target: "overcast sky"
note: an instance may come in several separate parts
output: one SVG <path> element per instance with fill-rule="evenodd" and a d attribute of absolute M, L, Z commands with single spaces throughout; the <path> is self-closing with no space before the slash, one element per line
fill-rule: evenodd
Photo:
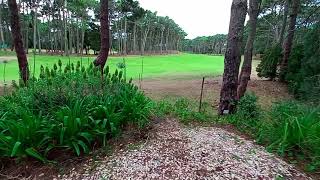
<path fill-rule="evenodd" d="M 159 16 L 168 16 L 172 19 L 184 29 L 188 35 L 187 38 L 194 38 L 198 36 L 204 36 L 217 34 L 222 33 L 226 34 L 228 31 L 231 4 L 232 0 L 138 0 L 143 8 L 153 11 L 157 11 Z"/>

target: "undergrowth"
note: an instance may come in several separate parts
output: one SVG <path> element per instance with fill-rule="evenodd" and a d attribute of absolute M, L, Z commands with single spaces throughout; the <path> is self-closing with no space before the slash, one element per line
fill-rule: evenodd
<path fill-rule="evenodd" d="M 199 113 L 198 104 L 198 103 L 186 98 L 180 98 L 176 99 L 164 99 L 160 101 L 154 102 L 154 115 L 159 118 L 172 117 L 176 118 L 181 122 L 185 124 L 188 124 L 193 122 L 204 123 L 211 123 L 215 122 L 216 118 L 213 111 L 212 107 L 207 103 L 203 103 L 202 105 L 202 109 Z"/>
<path fill-rule="evenodd" d="M 262 110 L 257 104 L 257 98 L 253 93 L 246 94 L 239 102 L 237 113 L 221 119 L 227 123 L 233 124 L 236 127 L 241 131 L 247 133 L 257 140 L 258 143 L 265 145 L 270 152 L 274 152 L 282 156 L 288 157 L 305 162 L 309 162 L 305 168 L 309 171 L 316 171 L 320 166 L 320 107 L 307 105 L 297 101 L 285 101 L 274 103 L 270 110 Z"/>
<path fill-rule="evenodd" d="M 142 129 L 148 125 L 152 106 L 151 100 L 144 95 L 131 81 L 127 82 L 124 80 L 122 71 L 116 70 L 114 74 L 109 72 L 109 67 L 106 67 L 102 77 L 100 70 L 91 65 L 88 68 L 80 67 L 80 61 L 76 64 L 68 64 L 64 67 L 60 60 L 53 68 L 40 66 L 40 77 L 29 80 L 27 87 L 14 82 L 13 85 L 16 89 L 12 94 L 0 97 L 0 158 L 7 158 L 21 160 L 30 157 L 35 158 L 43 162 L 47 162 L 51 152 L 61 151 L 64 152 L 73 152 L 78 156 L 82 154 L 90 152 L 93 146 L 107 146 L 107 141 L 112 138 L 118 136 L 127 127 Z"/>

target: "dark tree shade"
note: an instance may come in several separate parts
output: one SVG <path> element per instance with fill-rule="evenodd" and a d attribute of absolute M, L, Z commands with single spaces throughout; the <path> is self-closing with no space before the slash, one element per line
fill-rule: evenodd
<path fill-rule="evenodd" d="M 100 51 L 98 56 L 94 62 L 95 66 L 100 66 L 102 70 L 103 69 L 106 63 L 108 56 L 110 44 L 109 41 L 109 29 L 108 6 L 108 0 L 100 0 L 100 25 L 101 23 L 100 32 L 101 46 Z"/>
<path fill-rule="evenodd" d="M 280 72 L 281 74 L 280 79 L 283 80 L 284 80 L 285 74 L 287 70 L 288 63 L 288 59 L 289 59 L 293 43 L 294 33 L 295 31 L 296 21 L 300 5 L 300 0 L 292 0 L 291 3 L 291 10 L 289 18 L 288 32 L 287 37 L 284 44 L 283 51 L 284 51 L 283 55 L 283 59 L 282 59 Z"/>
<path fill-rule="evenodd" d="M 22 38 L 21 31 L 19 16 L 19 11 L 17 5 L 16 0 L 8 0 L 8 5 L 10 12 L 10 19 L 12 36 L 13 38 L 13 42 L 17 56 L 19 67 L 21 77 L 23 80 L 25 84 L 26 84 L 29 77 L 28 64 L 27 57 L 24 49 L 23 44 Z"/>
<path fill-rule="evenodd" d="M 220 95 L 219 114 L 222 115 L 226 113 L 233 113 L 235 112 L 237 97 L 237 93 L 238 79 L 239 69 L 241 58 L 241 54 L 240 52 L 242 40 L 244 25 L 247 9 L 247 0 L 233 0 L 231 8 L 231 15 L 230 20 L 228 37 L 224 63 L 224 67 L 223 82 L 221 91 Z"/>

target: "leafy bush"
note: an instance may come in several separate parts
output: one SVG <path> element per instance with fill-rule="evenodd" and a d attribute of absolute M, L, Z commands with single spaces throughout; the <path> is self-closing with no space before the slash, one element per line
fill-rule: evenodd
<path fill-rule="evenodd" d="M 271 48 L 266 50 L 264 53 L 260 63 L 257 68 L 258 76 L 272 79 L 276 78 L 278 74 L 277 73 L 277 67 L 281 58 L 281 52 L 282 50 L 280 45 L 278 44 L 276 45 L 275 45 Z"/>
<path fill-rule="evenodd" d="M 32 157 L 45 162 L 49 152 L 55 149 L 70 151 L 71 150 L 78 155 L 89 152 L 93 144 L 99 144 L 104 147 L 108 139 L 119 135 L 124 128 L 129 125 L 141 129 L 147 126 L 149 117 L 151 114 L 151 100 L 138 90 L 136 86 L 124 80 L 121 71 L 116 70 L 114 74 L 110 74 L 108 66 L 104 71 L 105 73 L 102 79 L 100 71 L 92 65 L 88 68 L 80 67 L 80 63 L 67 65 L 63 69 L 63 65 L 60 60 L 51 70 L 47 67 L 40 66 L 40 79 L 33 78 L 29 82 L 28 87 L 20 87 L 16 84 L 17 90 L 11 94 L 0 98 L 0 157 L 17 158 Z"/>
<path fill-rule="evenodd" d="M 241 116 L 241 117 L 255 119 L 259 117 L 260 113 L 260 108 L 257 104 L 258 98 L 253 92 L 248 92 L 242 97 L 238 103 L 237 110 L 237 114 Z"/>
<path fill-rule="evenodd" d="M 276 152 L 281 155 L 286 155 L 300 159 L 302 158 L 310 163 L 307 170 L 315 170 L 320 168 L 320 106 L 315 107 L 296 101 L 287 101 L 275 103 L 270 110 L 262 111 L 256 104 L 257 97 L 252 94 L 247 94 L 239 101 L 237 114 L 228 116 L 226 119 L 220 118 L 225 122 L 233 124 L 241 131 L 243 131 L 255 137 L 259 143 L 266 145 L 269 151 Z"/>
<path fill-rule="evenodd" d="M 267 144 L 269 150 L 277 152 L 282 155 L 287 154 L 295 156 L 303 156 L 306 160 L 311 160 L 313 164 L 320 165 L 320 107 L 311 108 L 310 106 L 303 105 L 296 102 L 282 102 L 274 105 L 271 111 L 268 115 L 266 119 L 261 124 L 258 140 L 263 143 Z"/>
<path fill-rule="evenodd" d="M 216 119 L 215 118 L 211 112 L 207 112 L 205 106 L 203 107 L 204 111 L 200 112 L 199 113 L 196 105 L 195 107 L 195 102 L 185 98 L 179 98 L 173 101 L 171 100 L 164 100 L 157 102 L 153 103 L 154 115 L 157 117 L 164 118 L 162 117 L 171 116 L 178 118 L 182 123 L 188 124 L 188 123 L 197 121 L 198 122 L 204 122 L 213 121 Z"/>
<path fill-rule="evenodd" d="M 293 48 L 288 64 L 288 70 L 286 75 L 286 79 L 289 85 L 289 88 L 294 95 L 302 100 L 312 101 L 315 102 L 319 102 L 320 98 L 320 60 L 319 62 L 320 53 L 319 48 L 320 50 L 320 23 L 314 24 L 310 31 L 304 36 L 304 41 L 302 45 L 297 45 Z"/>
<path fill-rule="evenodd" d="M 248 92 L 240 99 L 237 106 L 237 110 L 236 114 L 227 117 L 227 121 L 232 124 L 233 124 L 241 130 L 247 132 L 251 134 L 256 131 L 258 130 L 260 121 L 259 118 L 260 118 L 261 110 L 257 103 L 258 98 L 254 93 L 250 92 Z"/>
<path fill-rule="evenodd" d="M 285 76 L 285 79 L 288 83 L 289 87 L 289 91 L 293 93 L 293 94 L 297 94 L 297 89 L 300 85 L 300 82 L 303 81 L 303 78 L 300 73 L 301 66 L 303 57 L 304 57 L 303 50 L 304 52 L 304 48 L 302 44 L 298 44 L 293 47 L 288 63 L 288 67 L 287 71 L 283 72 L 282 76 L 286 75 Z"/>

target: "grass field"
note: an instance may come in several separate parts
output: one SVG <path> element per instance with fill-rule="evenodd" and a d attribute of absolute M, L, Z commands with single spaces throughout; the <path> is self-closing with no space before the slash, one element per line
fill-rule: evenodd
<path fill-rule="evenodd" d="M 162 77 L 166 76 L 169 77 L 181 76 L 182 77 L 205 76 L 214 76 L 222 74 L 223 70 L 223 56 L 196 55 L 194 54 L 176 54 L 178 55 L 155 56 L 131 56 L 125 57 L 126 64 L 127 70 L 127 78 L 138 79 L 139 75 L 142 71 L 142 60 L 143 62 L 143 79 Z M 51 67 L 61 59 L 64 65 L 67 65 L 69 62 L 69 58 L 60 56 L 48 56 L 40 55 L 36 57 L 36 64 L 35 73 L 38 78 L 38 76 L 40 65 Z M 5 80 L 7 82 L 18 79 L 18 66 L 16 60 L 10 60 L 6 65 Z M 110 57 L 107 63 L 110 67 L 111 71 L 115 71 L 117 64 L 123 62 L 123 57 Z M 82 64 L 86 66 L 94 60 L 94 57 L 83 57 L 82 60 Z M 0 82 L 3 82 L 4 72 L 4 64 L 0 62 Z M 28 57 L 31 74 L 32 76 L 34 60 L 32 56 Z M 75 56 L 70 56 L 70 62 L 76 64 L 82 58 Z"/>

